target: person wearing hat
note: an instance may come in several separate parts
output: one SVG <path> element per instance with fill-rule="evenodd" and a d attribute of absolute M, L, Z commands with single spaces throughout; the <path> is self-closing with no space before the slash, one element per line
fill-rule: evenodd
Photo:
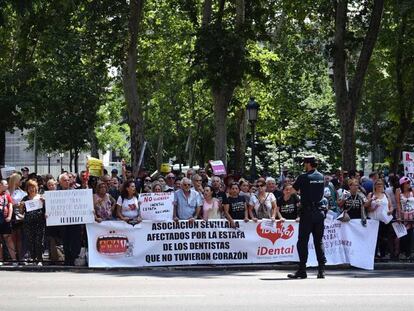
<path fill-rule="evenodd" d="M 407 231 L 407 235 L 400 238 L 400 251 L 404 253 L 407 259 L 412 260 L 412 245 L 414 226 L 414 193 L 411 186 L 411 181 L 408 177 L 404 176 L 399 180 L 400 188 L 396 192 L 397 210 L 396 212 L 397 220 L 403 223 L 406 227 Z"/>
<path fill-rule="evenodd" d="M 325 207 L 322 202 L 324 197 L 324 176 L 317 169 L 317 162 L 314 156 L 308 156 L 303 159 L 305 173 L 299 176 L 293 185 L 293 187 L 296 191 L 300 191 L 301 203 L 298 241 L 297 246 L 299 257 L 299 268 L 294 274 L 288 274 L 288 278 L 296 279 L 301 278 L 307 278 L 306 268 L 306 264 L 308 257 L 308 243 L 311 232 L 312 233 L 318 264 L 318 271 L 317 278 L 325 278 L 324 268 L 326 261 L 323 248 L 322 240 L 324 231 Z"/>

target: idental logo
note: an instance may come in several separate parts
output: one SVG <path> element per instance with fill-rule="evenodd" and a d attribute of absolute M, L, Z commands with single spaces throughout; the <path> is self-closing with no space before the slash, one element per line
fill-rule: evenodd
<path fill-rule="evenodd" d="M 290 239 L 293 235 L 294 231 L 294 227 L 292 225 L 288 225 L 286 229 L 282 222 L 278 222 L 277 221 L 275 231 L 271 230 L 263 229 L 261 223 L 257 225 L 256 231 L 259 236 L 263 238 L 268 239 L 274 244 L 280 238 L 285 240 Z"/>

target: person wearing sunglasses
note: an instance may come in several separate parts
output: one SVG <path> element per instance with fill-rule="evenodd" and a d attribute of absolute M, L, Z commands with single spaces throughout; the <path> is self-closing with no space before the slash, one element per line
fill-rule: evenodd
<path fill-rule="evenodd" d="M 174 217 L 173 215 L 175 221 L 182 220 L 188 220 L 192 222 L 197 217 L 195 216 L 200 214 L 200 210 L 203 204 L 202 198 L 200 194 L 195 190 L 191 188 L 191 181 L 188 177 L 183 177 L 181 184 L 181 189 L 175 192 L 174 205 Z"/>
<path fill-rule="evenodd" d="M 264 178 L 259 178 L 256 183 L 258 189 L 257 193 L 251 195 L 249 205 L 249 213 L 252 220 L 256 222 L 258 219 L 269 218 L 275 220 L 277 215 L 280 220 L 284 221 L 284 220 L 277 207 L 276 198 L 272 192 L 267 192 L 267 187 L 266 182 Z"/>

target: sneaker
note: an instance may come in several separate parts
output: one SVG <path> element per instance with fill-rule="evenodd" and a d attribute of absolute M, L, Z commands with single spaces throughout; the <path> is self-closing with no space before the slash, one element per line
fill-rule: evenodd
<path fill-rule="evenodd" d="M 325 279 L 325 272 L 323 270 L 319 270 L 321 271 L 318 271 L 317 278 L 320 279 Z"/>
<path fill-rule="evenodd" d="M 292 274 L 288 274 L 287 277 L 291 279 L 305 279 L 307 278 L 307 274 L 306 271 L 302 270 L 300 270 L 296 271 L 296 272 Z"/>
<path fill-rule="evenodd" d="M 3 266 L 4 263 L 2 262 L 0 262 L 0 266 Z"/>
<path fill-rule="evenodd" d="M 13 262 L 12 265 L 13 267 L 17 267 L 19 265 L 18 262 Z"/>
<path fill-rule="evenodd" d="M 42 262 L 39 262 L 38 261 L 37 266 L 43 266 Z"/>

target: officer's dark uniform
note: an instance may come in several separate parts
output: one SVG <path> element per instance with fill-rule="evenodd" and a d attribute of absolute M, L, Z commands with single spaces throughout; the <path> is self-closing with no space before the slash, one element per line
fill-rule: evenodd
<path fill-rule="evenodd" d="M 321 202 L 324 194 L 324 176 L 315 169 L 299 176 L 293 186 L 294 190 L 300 190 L 301 202 L 299 232 L 297 247 L 300 261 L 299 266 L 299 270 L 294 274 L 287 275 L 291 278 L 306 278 L 306 264 L 308 256 L 308 243 L 310 234 L 312 233 L 317 258 L 319 266 L 318 278 L 324 278 L 324 267 L 326 260 L 324 253 L 322 240 L 324 231 L 324 226 L 325 212 Z M 304 158 L 304 162 L 313 163 L 316 161 L 313 157 Z"/>

